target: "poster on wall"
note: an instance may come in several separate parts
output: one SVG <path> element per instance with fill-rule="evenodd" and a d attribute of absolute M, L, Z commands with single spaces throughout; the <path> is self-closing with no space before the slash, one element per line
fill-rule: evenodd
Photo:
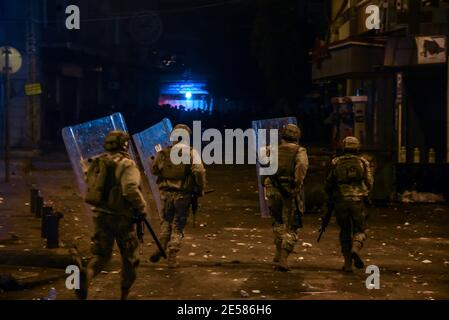
<path fill-rule="evenodd" d="M 446 37 L 442 36 L 423 36 L 419 37 L 416 37 L 418 64 L 446 63 L 446 58 L 447 44 Z"/>

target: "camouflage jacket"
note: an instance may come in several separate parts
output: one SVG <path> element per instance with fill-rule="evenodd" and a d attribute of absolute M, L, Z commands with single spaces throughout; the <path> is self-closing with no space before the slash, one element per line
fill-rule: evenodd
<path fill-rule="evenodd" d="M 162 170 L 164 162 L 163 154 L 159 151 L 151 166 L 151 173 L 158 177 L 158 186 L 161 191 L 177 191 L 185 193 L 192 193 L 194 190 L 199 193 L 203 192 L 206 186 L 206 171 L 199 155 L 197 151 L 193 149 L 189 146 L 178 143 L 177 147 L 188 151 L 182 151 L 185 152 L 190 153 L 190 158 L 191 164 L 187 164 L 190 167 L 183 179 L 168 179 L 162 175 Z"/>
<path fill-rule="evenodd" d="M 290 181 L 281 181 L 282 187 L 296 196 L 298 200 L 298 206 L 301 212 L 305 212 L 304 181 L 306 177 L 309 165 L 308 157 L 306 148 L 299 146 L 295 156 L 294 171 Z M 274 194 L 279 194 L 279 191 L 274 187 L 272 182 L 269 176 L 262 176 L 261 179 L 262 186 L 264 186 L 266 191 L 266 197 L 270 197 Z"/>
<path fill-rule="evenodd" d="M 332 160 L 326 176 L 325 189 L 330 198 L 336 201 L 348 199 L 357 201 L 362 200 L 368 196 L 372 189 L 374 180 L 370 164 L 366 159 L 360 156 L 352 154 L 346 154 L 344 155 L 335 157 Z M 341 172 L 357 172 L 361 172 L 360 177 L 343 179 L 338 177 L 342 175 Z"/>
<path fill-rule="evenodd" d="M 94 212 L 111 214 L 132 215 L 133 211 L 142 212 L 146 212 L 146 202 L 141 191 L 141 174 L 136 164 L 126 152 L 116 152 L 114 153 L 109 153 L 117 165 L 115 172 L 115 177 L 120 187 L 122 200 L 120 205 L 116 208 L 104 207 L 93 207 Z"/>

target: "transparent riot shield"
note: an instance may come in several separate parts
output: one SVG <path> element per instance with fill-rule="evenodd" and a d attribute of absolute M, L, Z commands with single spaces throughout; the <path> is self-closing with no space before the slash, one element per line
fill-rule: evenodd
<path fill-rule="evenodd" d="M 284 118 L 280 118 L 260 120 L 253 121 L 252 124 L 253 129 L 254 129 L 257 137 L 259 133 L 258 129 L 280 129 L 284 126 L 288 124 L 297 124 L 297 121 L 295 117 L 286 117 Z M 261 216 L 264 218 L 266 218 L 270 216 L 268 207 L 266 202 L 265 195 L 265 191 L 261 183 L 260 172 L 260 165 L 258 160 L 256 163 L 256 168 L 258 184 L 259 199 Z M 266 145 L 259 145 L 259 139 L 256 139 L 256 153 L 258 157 L 258 151 L 262 148 L 270 146 L 269 135 L 267 133 Z"/>
<path fill-rule="evenodd" d="M 84 196 L 86 191 L 86 185 L 84 179 L 84 170 L 87 169 L 87 162 L 89 158 L 99 155 L 104 152 L 103 144 L 106 136 L 110 131 L 115 130 L 127 131 L 126 125 L 122 115 L 119 113 L 115 113 L 115 114 L 95 120 L 72 126 L 63 128 L 62 133 L 63 138 L 73 169 L 75 173 L 79 189 L 82 196 Z M 130 148 L 130 153 L 134 160 L 132 148 Z"/>
<path fill-rule="evenodd" d="M 139 133 L 133 135 L 133 139 L 144 169 L 145 174 L 151 189 L 159 214 L 162 214 L 162 205 L 158 186 L 156 182 L 157 178 L 150 172 L 151 165 L 158 151 L 169 146 L 171 144 L 170 139 L 170 135 L 172 131 L 172 125 L 169 119 L 165 118 L 162 121 L 147 129 Z"/>

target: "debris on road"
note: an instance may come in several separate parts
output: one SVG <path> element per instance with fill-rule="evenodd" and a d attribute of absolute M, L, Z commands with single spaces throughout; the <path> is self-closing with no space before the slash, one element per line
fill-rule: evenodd
<path fill-rule="evenodd" d="M 241 297 L 245 298 L 249 297 L 249 293 L 244 290 L 241 290 L 240 293 Z"/>
<path fill-rule="evenodd" d="M 405 191 L 401 196 L 400 200 L 404 203 L 429 203 L 444 202 L 444 198 L 443 195 L 430 193 L 421 192 L 413 191 Z"/>

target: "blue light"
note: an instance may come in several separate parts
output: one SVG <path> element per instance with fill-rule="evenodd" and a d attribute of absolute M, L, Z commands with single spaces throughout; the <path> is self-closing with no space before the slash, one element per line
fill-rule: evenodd
<path fill-rule="evenodd" d="M 192 97 L 192 93 L 189 91 L 185 93 L 186 100 L 187 99 L 191 99 Z"/>

